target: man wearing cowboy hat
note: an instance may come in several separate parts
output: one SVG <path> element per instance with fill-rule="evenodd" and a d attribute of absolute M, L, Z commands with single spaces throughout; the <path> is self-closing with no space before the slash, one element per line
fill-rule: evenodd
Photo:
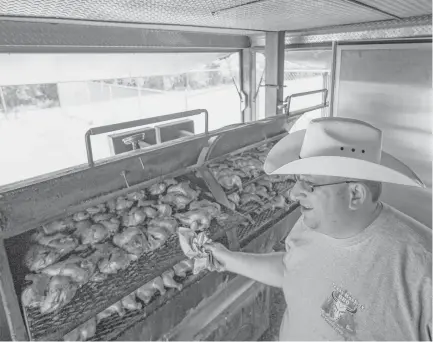
<path fill-rule="evenodd" d="M 287 135 L 272 148 L 265 162 L 264 169 L 267 174 L 294 174 L 297 181 L 291 192 L 292 199 L 299 202 L 302 215 L 286 239 L 286 252 L 263 254 L 253 254 L 230 251 L 220 244 L 210 244 L 206 247 L 227 270 L 282 289 L 287 303 L 287 307 L 280 330 L 280 340 L 432 340 L 432 256 L 431 252 L 432 230 L 379 200 L 382 182 L 411 186 L 423 187 L 421 180 L 405 165 L 390 155 L 382 151 L 382 131 L 362 121 L 345 118 L 321 118 L 311 121 L 307 129 Z"/>

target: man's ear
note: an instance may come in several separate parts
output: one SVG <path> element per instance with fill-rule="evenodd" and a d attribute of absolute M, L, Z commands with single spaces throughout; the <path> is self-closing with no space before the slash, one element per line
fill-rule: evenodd
<path fill-rule="evenodd" d="M 360 183 L 349 183 L 349 208 L 352 210 L 356 210 L 367 200 L 368 194 L 368 190 L 366 186 L 364 184 Z"/>

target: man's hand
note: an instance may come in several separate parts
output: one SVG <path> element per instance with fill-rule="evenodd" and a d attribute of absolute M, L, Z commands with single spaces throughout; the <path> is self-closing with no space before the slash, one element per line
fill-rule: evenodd
<path fill-rule="evenodd" d="M 227 258 L 231 252 L 231 251 L 226 248 L 225 246 L 220 243 L 211 243 L 203 245 L 204 248 L 206 252 L 207 251 L 211 252 L 213 257 L 225 268 L 226 268 L 226 264 Z"/>
<path fill-rule="evenodd" d="M 282 287 L 284 272 L 283 258 L 285 252 L 270 253 L 264 254 L 256 254 L 230 251 L 226 247 L 219 243 L 210 243 L 203 246 L 205 250 L 211 252 L 213 256 L 227 271 L 242 275 L 271 286 Z"/>

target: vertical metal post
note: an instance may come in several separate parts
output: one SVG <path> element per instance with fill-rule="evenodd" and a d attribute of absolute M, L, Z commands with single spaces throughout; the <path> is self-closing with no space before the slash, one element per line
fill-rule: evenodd
<path fill-rule="evenodd" d="M 322 103 L 325 103 L 327 99 L 329 92 L 329 73 L 327 72 L 322 74 L 322 79 L 323 77 L 322 84 L 322 89 L 328 89 L 328 93 L 328 94 L 326 93 L 327 92 L 322 93 Z M 329 107 L 323 107 L 321 111 L 321 115 L 322 117 L 326 117 L 329 116 L 329 111 L 328 113 Z"/>
<path fill-rule="evenodd" d="M 254 50 L 250 49 L 251 61 L 251 90 L 249 94 L 248 93 L 249 98 L 249 102 L 251 107 L 250 109 L 251 113 L 251 121 L 256 121 L 257 119 L 257 101 L 255 97 L 256 97 L 257 82 L 256 75 L 257 71 L 256 66 L 257 68 L 256 55 L 257 54 Z"/>
<path fill-rule="evenodd" d="M 242 114 L 242 122 L 248 122 L 252 121 L 252 113 L 253 101 L 252 103 L 253 93 L 255 88 L 252 82 L 253 67 L 252 62 L 252 49 L 243 49 L 240 53 L 240 91 L 246 95 L 245 102 L 245 108 Z"/>
<path fill-rule="evenodd" d="M 0 95 L 2 104 L 4 111 L 5 115 L 7 111 L 7 109 L 6 102 L 4 97 L 4 93 L 3 92 L 2 87 L 0 87 Z"/>
<path fill-rule="evenodd" d="M 285 31 L 280 31 L 278 32 L 267 32 L 266 35 L 265 54 L 266 60 L 266 72 L 265 113 L 266 117 L 272 116 L 280 114 L 276 106 L 283 104 L 284 68 Z"/>
<path fill-rule="evenodd" d="M 336 70 L 337 52 L 338 44 L 335 40 L 332 43 L 332 61 L 331 74 L 331 78 L 329 88 L 330 92 L 329 99 L 329 109 L 328 116 L 333 118 L 334 114 L 334 102 L 335 86 Z"/>

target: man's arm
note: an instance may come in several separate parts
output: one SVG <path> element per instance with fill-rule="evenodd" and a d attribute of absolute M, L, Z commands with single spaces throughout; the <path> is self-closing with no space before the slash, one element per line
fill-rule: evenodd
<path fill-rule="evenodd" d="M 207 250 L 211 251 L 214 258 L 224 266 L 226 270 L 252 279 L 270 286 L 278 287 L 282 287 L 284 270 L 283 258 L 286 252 L 278 252 L 263 254 L 256 254 L 230 251 L 220 244 L 216 243 L 217 244 L 210 244 L 205 246 Z"/>

